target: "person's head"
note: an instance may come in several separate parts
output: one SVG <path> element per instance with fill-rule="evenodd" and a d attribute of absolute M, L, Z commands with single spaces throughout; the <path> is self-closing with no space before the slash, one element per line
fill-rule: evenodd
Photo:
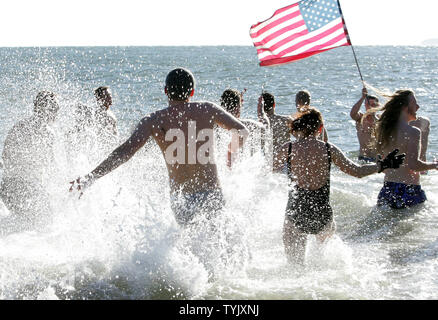
<path fill-rule="evenodd" d="M 262 94 L 263 104 L 263 109 L 266 114 L 273 114 L 275 111 L 275 99 L 273 95 L 267 92 L 265 92 Z"/>
<path fill-rule="evenodd" d="M 52 122 L 54 121 L 59 110 L 59 105 L 56 96 L 53 92 L 44 91 L 39 92 L 34 100 L 34 113 L 40 118 L 48 122 Z"/>
<path fill-rule="evenodd" d="M 178 101 L 187 102 L 194 95 L 195 87 L 195 79 L 193 75 L 189 70 L 182 68 L 178 68 L 169 72 L 166 78 L 165 83 L 165 93 L 168 97 L 169 101 Z"/>
<path fill-rule="evenodd" d="M 223 92 L 223 93 L 220 101 L 223 108 L 234 116 L 238 118 L 240 117 L 241 103 L 242 103 L 241 94 L 238 90 L 232 89 L 228 89 Z"/>
<path fill-rule="evenodd" d="M 112 104 L 112 97 L 111 92 L 109 88 L 105 86 L 102 86 L 95 89 L 94 94 L 96 98 L 98 105 L 105 110 L 108 110 L 109 108 Z"/>
<path fill-rule="evenodd" d="M 419 108 L 413 90 L 398 90 L 391 96 L 389 101 L 379 110 L 383 111 L 377 123 L 376 133 L 377 147 L 378 152 L 381 153 L 384 148 L 390 143 L 394 136 L 400 120 L 408 122 L 409 121 L 416 118 L 416 113 Z"/>
<path fill-rule="evenodd" d="M 306 90 L 302 90 L 297 93 L 295 98 L 296 106 L 296 107 L 299 112 L 303 111 L 303 108 L 306 108 L 310 106 L 311 101 L 311 97 L 310 93 Z"/>
<path fill-rule="evenodd" d="M 378 108 L 379 106 L 379 101 L 378 97 L 377 97 L 373 95 L 367 95 L 366 99 L 365 100 L 365 107 L 367 111 L 371 109 Z"/>
<path fill-rule="evenodd" d="M 295 136 L 299 135 L 303 137 L 315 136 L 322 132 L 323 126 L 323 120 L 322 115 L 318 109 L 308 106 L 304 111 L 299 113 L 293 120 L 291 123 L 291 131 Z"/>

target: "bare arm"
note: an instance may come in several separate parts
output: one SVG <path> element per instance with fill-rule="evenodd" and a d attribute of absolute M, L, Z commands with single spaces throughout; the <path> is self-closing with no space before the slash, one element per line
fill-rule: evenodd
<path fill-rule="evenodd" d="M 363 88 L 362 91 L 362 96 L 358 101 L 352 108 L 350 113 L 350 117 L 354 120 L 356 121 L 360 121 L 362 114 L 360 111 L 360 109 L 363 103 L 366 98 L 367 94 L 368 93 L 366 88 Z"/>
<path fill-rule="evenodd" d="M 420 155 L 421 145 L 421 130 L 415 127 L 411 127 L 412 129 L 409 133 L 408 147 L 407 156 L 407 161 L 409 169 L 418 172 L 432 170 L 437 169 L 437 163 L 427 162 L 423 161 L 419 159 Z"/>
<path fill-rule="evenodd" d="M 341 171 L 349 175 L 359 178 L 361 178 L 378 172 L 378 164 L 369 164 L 359 165 L 347 158 L 341 150 L 337 147 L 333 145 L 330 145 L 332 154 L 332 159 L 335 165 L 339 167 Z"/>
<path fill-rule="evenodd" d="M 152 121 L 150 117 L 144 117 L 140 122 L 133 133 L 129 139 L 120 146 L 113 151 L 102 163 L 91 172 L 93 178 L 97 179 L 109 173 L 130 159 L 147 141 L 151 135 Z"/>
<path fill-rule="evenodd" d="M 227 130 L 232 130 L 236 133 L 239 138 L 239 143 L 240 144 L 236 145 L 232 142 L 231 150 L 233 153 L 238 151 L 238 149 L 242 146 L 249 134 L 248 130 L 243 123 L 226 111 L 219 107 L 212 105 L 213 114 L 214 122 L 219 126 Z"/>
<path fill-rule="evenodd" d="M 421 146 L 420 159 L 425 162 L 427 161 L 427 153 L 429 137 L 430 129 L 430 122 L 428 119 L 424 119 L 423 121 L 424 125 L 424 129 L 421 132 Z"/>
<path fill-rule="evenodd" d="M 263 124 L 265 128 L 269 130 L 270 126 L 270 122 L 263 109 L 263 96 L 260 96 L 258 102 L 257 110 L 258 120 Z"/>

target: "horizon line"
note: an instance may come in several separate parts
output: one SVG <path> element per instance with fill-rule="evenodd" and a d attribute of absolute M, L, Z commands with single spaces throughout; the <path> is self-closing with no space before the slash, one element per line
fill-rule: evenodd
<path fill-rule="evenodd" d="M 118 47 L 120 48 L 125 47 L 151 47 L 149 48 L 158 47 L 248 47 L 253 48 L 253 45 L 240 45 L 206 44 L 199 45 L 39 45 L 7 46 L 0 46 L 0 49 L 9 48 L 97 48 Z M 369 44 L 354 44 L 354 47 L 437 47 L 438 44 L 429 44 L 403 44 L 399 45 L 391 44 L 375 44 L 377 45 Z"/>

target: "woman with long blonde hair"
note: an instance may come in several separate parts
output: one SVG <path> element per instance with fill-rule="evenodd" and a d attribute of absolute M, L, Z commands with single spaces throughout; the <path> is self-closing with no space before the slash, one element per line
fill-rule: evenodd
<path fill-rule="evenodd" d="M 425 202 L 427 199 L 425 193 L 421 188 L 420 179 L 420 172 L 431 170 L 438 169 L 438 162 L 425 162 L 420 159 L 421 139 L 421 130 L 408 124 L 409 120 L 416 116 L 419 107 L 413 90 L 398 90 L 392 95 L 387 103 L 378 111 L 383 111 L 377 122 L 376 131 L 376 146 L 378 154 L 384 155 L 396 148 L 407 155 L 405 164 L 397 169 L 392 169 L 385 171 L 385 180 L 384 185 L 378 197 L 378 206 L 387 205 L 395 209 L 400 209 L 413 206 Z"/>

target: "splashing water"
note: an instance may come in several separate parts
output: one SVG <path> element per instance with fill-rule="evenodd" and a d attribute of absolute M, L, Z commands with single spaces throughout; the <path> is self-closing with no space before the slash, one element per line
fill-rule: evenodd
<path fill-rule="evenodd" d="M 231 172 L 225 165 L 225 146 L 219 146 L 217 163 L 226 204 L 225 210 L 217 220 L 198 229 L 182 229 L 176 224 L 170 206 L 167 170 L 158 147 L 152 141 L 127 163 L 94 184 L 80 200 L 67 192 L 69 181 L 92 170 L 119 143 L 128 137 L 136 123 L 144 114 L 164 107 L 163 80 L 170 69 L 180 65 L 190 68 L 198 79 L 196 99 L 218 101 L 222 90 L 229 87 L 248 88 L 242 117 L 255 119 L 257 98 L 262 84 L 277 97 L 278 113 L 293 114 L 295 92 L 304 88 L 311 90 L 315 105 L 322 110 L 331 141 L 354 157 L 358 148 L 354 126 L 348 119 L 349 109 L 360 96 L 361 85 L 354 73 L 354 60 L 339 54 L 344 48 L 305 60 L 301 63 L 278 68 L 260 69 L 251 48 L 242 47 L 218 48 L 0 48 L 0 65 L 2 72 L 0 80 L 0 135 L 3 142 L 12 125 L 30 114 L 33 97 L 41 90 L 51 90 L 58 93 L 61 109 L 53 128 L 56 136 L 54 166 L 56 172 L 45 186 L 50 196 L 50 219 L 37 227 L 19 230 L 6 207 L 0 200 L 0 299 L 181 299 L 185 298 L 216 299 L 402 299 L 416 298 L 436 299 L 438 279 L 437 200 L 438 177 L 433 171 L 422 179 L 429 201 L 425 204 L 406 211 L 377 210 L 374 205 L 384 177 L 378 175 L 359 180 L 347 176 L 335 170 L 332 174 L 332 204 L 337 224 L 337 235 L 321 246 L 310 236 L 304 266 L 300 268 L 286 264 L 282 241 L 282 227 L 287 198 L 287 181 L 285 176 L 267 173 L 260 154 L 242 159 Z M 400 48 L 364 47 L 357 51 L 365 66 L 365 78 L 378 88 L 413 87 L 423 108 L 419 111 L 432 119 L 429 156 L 438 150 L 434 135 L 437 94 L 437 56 L 434 48 L 403 48 L 403 56 L 399 52 Z M 104 147 L 97 145 L 77 145 L 70 150 L 67 134 L 73 125 L 73 106 L 80 102 L 90 106 L 94 104 L 93 89 L 101 85 L 109 85 L 115 95 L 113 109 L 119 120 L 120 138 Z"/>

